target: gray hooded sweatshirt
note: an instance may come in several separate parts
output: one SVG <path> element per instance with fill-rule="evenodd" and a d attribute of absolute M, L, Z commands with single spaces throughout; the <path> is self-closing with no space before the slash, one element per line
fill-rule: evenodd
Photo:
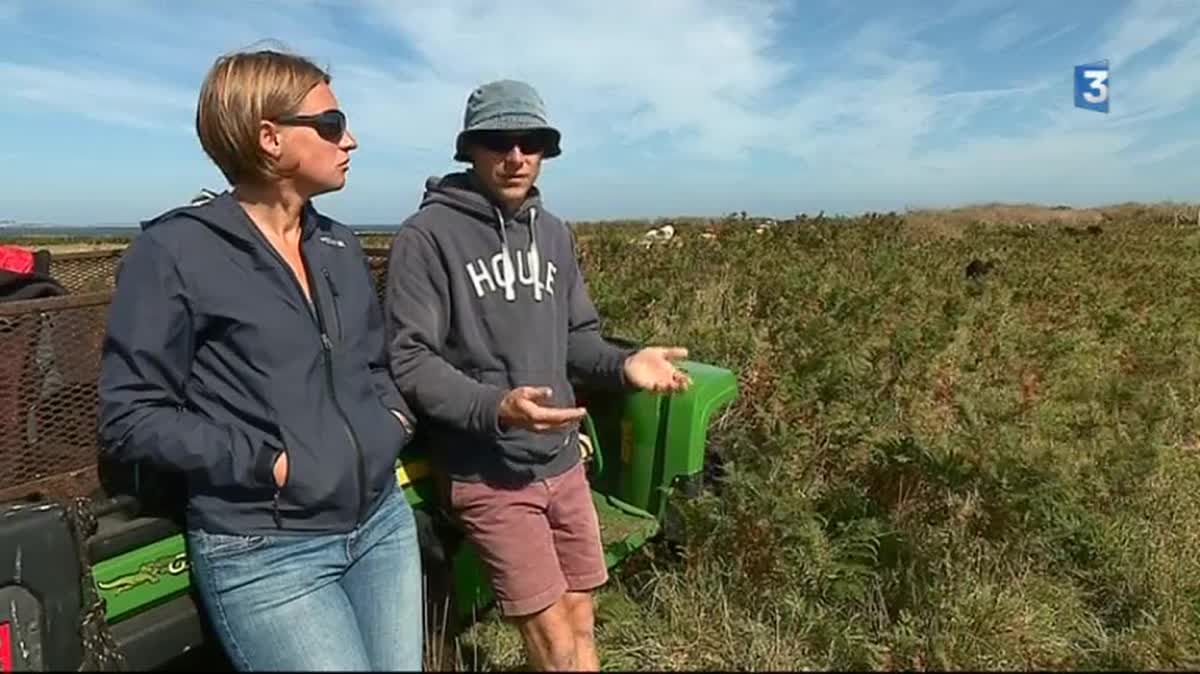
<path fill-rule="evenodd" d="M 578 430 L 544 433 L 499 427 L 498 406 L 508 391 L 519 386 L 550 387 L 554 407 L 570 407 L 576 403 L 569 377 L 578 378 L 599 389 L 618 390 L 624 387 L 623 362 L 631 352 L 608 343 L 600 335 L 598 317 L 577 264 L 574 235 L 562 221 L 543 210 L 536 187 L 511 218 L 505 218 L 498 206 L 486 197 L 470 170 L 428 179 L 419 210 L 403 223 L 391 246 L 385 304 L 390 365 L 399 390 L 420 418 L 418 444 L 428 447 L 438 465 L 453 479 L 517 484 L 561 474 L 579 462 Z"/>

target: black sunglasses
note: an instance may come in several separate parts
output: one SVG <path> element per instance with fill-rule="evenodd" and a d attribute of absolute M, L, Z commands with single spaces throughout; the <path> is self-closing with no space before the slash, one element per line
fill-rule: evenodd
<path fill-rule="evenodd" d="M 347 123 L 345 114 L 341 111 L 336 109 L 330 109 L 314 115 L 288 115 L 280 117 L 274 121 L 279 124 L 299 126 L 308 126 L 314 128 L 323 139 L 334 143 L 341 139 L 346 129 Z"/>
<path fill-rule="evenodd" d="M 549 139 L 545 134 L 537 133 L 519 133 L 499 131 L 491 131 L 487 132 L 478 132 L 473 139 L 476 143 L 490 151 L 506 155 L 514 146 L 519 146 L 523 154 L 537 154 L 545 151 L 549 144 Z"/>

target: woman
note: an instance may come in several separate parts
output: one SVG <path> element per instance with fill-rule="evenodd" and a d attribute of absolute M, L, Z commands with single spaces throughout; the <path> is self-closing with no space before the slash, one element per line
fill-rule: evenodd
<path fill-rule="evenodd" d="M 183 473 L 188 484 L 187 546 L 195 586 L 232 663 L 242 670 L 420 670 L 422 625 L 420 561 L 413 514 L 397 484 L 394 469 L 399 451 L 411 438 L 413 416 L 388 375 L 381 310 L 361 246 L 352 231 L 315 211 L 309 199 L 344 187 L 350 152 L 357 147 L 324 72 L 305 58 L 269 51 L 230 54 L 217 60 L 201 86 L 196 121 L 201 146 L 234 188 L 204 202 L 172 210 L 146 222 L 123 258 L 110 315 L 100 383 L 100 434 L 104 451 L 122 461 L 142 461 Z"/>

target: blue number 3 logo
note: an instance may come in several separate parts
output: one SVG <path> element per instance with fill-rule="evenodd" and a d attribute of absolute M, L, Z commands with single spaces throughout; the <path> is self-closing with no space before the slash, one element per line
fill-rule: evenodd
<path fill-rule="evenodd" d="M 1109 77 L 1110 73 L 1107 59 L 1099 62 L 1075 66 L 1075 106 L 1082 109 L 1107 113 L 1109 109 Z"/>

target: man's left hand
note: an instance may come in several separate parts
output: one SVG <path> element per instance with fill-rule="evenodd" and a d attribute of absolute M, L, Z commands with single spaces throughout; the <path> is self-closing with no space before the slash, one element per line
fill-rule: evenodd
<path fill-rule="evenodd" d="M 685 390 L 691 382 L 687 375 L 675 367 L 672 361 L 688 357 L 687 349 L 679 347 L 646 347 L 627 358 L 624 364 L 624 374 L 627 381 L 635 387 L 654 392 L 673 392 Z"/>

